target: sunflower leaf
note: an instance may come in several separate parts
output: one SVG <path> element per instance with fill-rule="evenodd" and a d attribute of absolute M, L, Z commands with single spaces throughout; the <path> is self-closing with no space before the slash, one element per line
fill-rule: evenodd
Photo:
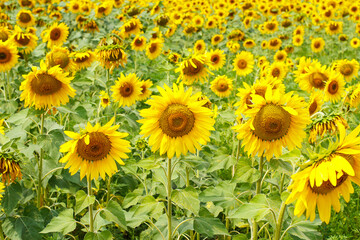
<path fill-rule="evenodd" d="M 86 194 L 83 190 L 79 190 L 76 194 L 75 198 L 76 200 L 76 208 L 75 206 L 76 211 L 75 214 L 77 214 L 81 212 L 84 209 L 95 202 L 95 196 L 90 196 Z"/>

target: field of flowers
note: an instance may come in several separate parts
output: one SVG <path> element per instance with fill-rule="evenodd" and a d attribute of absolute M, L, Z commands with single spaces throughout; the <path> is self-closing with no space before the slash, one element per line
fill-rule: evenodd
<path fill-rule="evenodd" d="M 359 64 L 360 58 L 360 2 L 352 0 L 187 0 L 183 1 L 167 0 L 158 1 L 138 0 L 0 0 L 0 197 L 1 201 L 0 224 L 0 239 L 59 240 L 64 239 L 107 240 L 113 239 L 188 240 L 213 239 L 219 240 L 292 239 L 360 239 L 360 131 L 358 106 L 360 102 Z"/>

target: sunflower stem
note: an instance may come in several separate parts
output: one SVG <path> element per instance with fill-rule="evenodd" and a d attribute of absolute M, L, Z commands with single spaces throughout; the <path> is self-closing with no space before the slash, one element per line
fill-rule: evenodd
<path fill-rule="evenodd" d="M 171 179 L 172 171 L 171 162 L 171 158 L 168 158 L 167 175 L 167 209 L 168 227 L 168 240 L 171 240 L 172 238 L 172 231 L 171 224 L 172 210 L 171 193 L 172 188 Z"/>
<path fill-rule="evenodd" d="M 256 183 L 256 189 L 255 196 L 261 193 L 261 186 L 263 171 L 263 167 L 264 157 L 262 156 L 260 157 L 259 166 L 260 177 L 259 179 Z M 251 239 L 253 240 L 257 240 L 258 236 L 257 237 L 258 231 L 258 226 L 254 218 L 252 221 L 252 230 Z"/>
<path fill-rule="evenodd" d="M 276 224 L 276 229 L 275 231 L 274 240 L 279 240 L 280 238 L 280 237 L 282 226 L 283 219 L 286 207 L 286 204 L 284 200 L 281 205 L 279 214 Z"/>
<path fill-rule="evenodd" d="M 111 176 L 109 176 L 107 180 L 107 194 L 106 201 L 106 205 L 109 203 L 110 197 L 111 181 Z"/>
<path fill-rule="evenodd" d="M 94 226 L 93 210 L 93 204 L 90 204 L 89 207 L 89 230 L 90 232 L 94 232 L 94 228 L 93 224 Z M 91 183 L 91 179 L 89 178 L 87 178 L 87 180 L 88 186 L 87 184 L 88 191 L 88 195 L 91 197 L 93 195 Z"/>
<path fill-rule="evenodd" d="M 43 158 L 44 152 L 42 147 L 40 150 L 40 155 L 38 165 L 38 183 L 37 200 L 37 207 L 39 208 L 43 206 L 42 199 L 42 172 Z M 43 135 L 44 122 L 45 114 L 46 110 L 45 112 L 41 114 L 41 120 L 40 135 Z"/>
<path fill-rule="evenodd" d="M 186 169 L 186 187 L 190 186 L 190 181 L 189 179 L 190 175 L 189 177 L 190 173 L 190 170 L 188 166 L 187 165 L 185 171 Z"/>

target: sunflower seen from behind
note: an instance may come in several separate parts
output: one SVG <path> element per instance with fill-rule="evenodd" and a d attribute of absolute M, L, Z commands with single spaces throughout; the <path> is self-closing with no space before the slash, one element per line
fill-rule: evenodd
<path fill-rule="evenodd" d="M 103 126 L 98 123 L 93 126 L 88 122 L 85 129 L 78 133 L 67 131 L 64 133 L 72 139 L 60 146 L 60 152 L 67 154 L 58 161 L 62 163 L 66 163 L 65 169 L 69 168 L 70 175 L 73 175 L 80 170 L 80 178 L 82 179 L 86 176 L 88 180 L 97 179 L 100 177 L 105 180 L 106 175 L 111 176 L 118 170 L 116 162 L 123 166 L 124 164 L 123 159 L 129 158 L 126 153 L 130 152 L 130 142 L 124 139 L 129 134 L 127 133 L 118 132 L 119 125 L 110 126 L 114 123 L 115 118 L 113 118 Z"/>
<path fill-rule="evenodd" d="M 69 97 L 75 97 L 75 91 L 70 85 L 70 83 L 73 78 L 68 76 L 68 73 L 64 72 L 58 65 L 48 68 L 44 62 L 40 62 L 40 70 L 36 67 L 32 67 L 32 71 L 26 75 L 23 76 L 25 80 L 21 83 L 20 89 L 22 92 L 20 96 L 20 100 L 25 102 L 24 107 L 33 106 L 37 109 L 56 107 L 65 104 L 69 101 Z"/>
<path fill-rule="evenodd" d="M 50 68 L 57 65 L 65 71 L 70 71 L 74 69 L 75 67 L 73 61 L 74 60 L 70 58 L 70 54 L 67 48 L 54 46 L 51 51 L 47 53 L 46 58 L 46 63 L 49 68 Z"/>
<path fill-rule="evenodd" d="M 125 76 L 122 72 L 121 75 L 115 83 L 116 84 L 111 87 L 111 91 L 113 92 L 112 97 L 114 101 L 119 103 L 119 106 L 130 106 L 134 104 L 135 104 L 142 92 L 142 87 L 141 89 L 142 84 L 134 72 Z"/>
<path fill-rule="evenodd" d="M 145 137 L 149 137 L 149 144 L 152 148 L 153 153 L 159 150 L 161 156 L 166 153 L 168 158 L 172 158 L 176 154 L 177 158 L 182 154 L 186 155 L 188 151 L 195 153 L 197 148 L 199 151 L 203 145 L 210 141 L 210 131 L 214 130 L 213 126 L 216 121 L 212 118 L 213 114 L 211 110 L 203 106 L 206 102 L 206 100 L 197 101 L 201 94 L 200 92 L 196 94 L 192 95 L 192 87 L 185 91 L 183 84 L 177 85 L 173 83 L 173 89 L 164 84 L 164 88 L 157 87 L 161 96 L 155 96 L 146 102 L 151 108 L 141 110 L 140 115 L 144 118 L 137 121 L 142 124 L 140 133 Z"/>

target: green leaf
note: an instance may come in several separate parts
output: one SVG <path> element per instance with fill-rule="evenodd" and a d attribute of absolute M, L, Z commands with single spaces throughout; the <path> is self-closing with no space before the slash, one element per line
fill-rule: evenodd
<path fill-rule="evenodd" d="M 2 225 L 3 229 L 4 232 L 7 237 L 13 240 L 20 240 L 25 239 L 38 240 L 42 239 L 42 237 L 39 233 L 42 228 L 42 226 L 32 218 L 30 217 L 25 216 L 21 216 L 16 218 L 10 217 L 7 218 Z"/>
<path fill-rule="evenodd" d="M 252 167 L 251 168 L 251 163 L 245 158 L 240 158 L 237 165 L 235 175 L 234 177 L 235 181 L 239 182 L 243 182 L 252 183 L 257 181 L 260 177 L 260 172 L 256 169 Z"/>
<path fill-rule="evenodd" d="M 196 217 L 194 220 L 194 230 L 199 233 L 202 234 L 203 234 L 209 237 L 213 237 L 215 235 L 229 235 L 228 231 L 227 230 L 221 221 L 217 218 L 206 218 Z"/>
<path fill-rule="evenodd" d="M 197 191 L 191 186 L 187 187 L 187 188 L 179 190 L 174 190 L 171 195 L 172 201 L 177 205 L 182 208 L 184 208 L 190 211 L 196 215 L 198 215 L 200 207 L 199 195 Z"/>
<path fill-rule="evenodd" d="M 110 231 L 106 230 L 105 231 L 93 233 L 94 232 L 89 232 L 85 235 L 84 240 L 109 240 L 113 239 L 113 236 Z"/>
<path fill-rule="evenodd" d="M 225 209 L 230 208 L 230 209 L 235 207 L 239 204 L 236 199 L 236 195 L 235 197 L 234 192 L 236 185 L 236 183 L 232 183 L 229 181 L 224 181 L 220 183 L 215 187 L 210 187 L 200 193 L 199 198 L 200 202 L 213 202 L 216 206 L 220 206 Z"/>
<path fill-rule="evenodd" d="M 149 196 L 144 197 L 140 203 L 140 205 L 134 207 L 137 207 L 135 211 L 134 215 L 141 215 L 145 214 L 156 219 L 161 215 L 164 208 L 165 207 L 163 202 L 157 201 L 154 197 L 149 195 Z"/>
<path fill-rule="evenodd" d="M 11 185 L 7 186 L 5 192 L 3 200 L 2 199 L 1 204 L 7 214 L 10 214 L 16 206 L 21 198 L 22 198 L 22 189 L 19 183 L 12 183 Z"/>
<path fill-rule="evenodd" d="M 149 170 L 153 169 L 160 168 L 161 165 L 160 165 L 159 161 L 155 161 L 154 158 L 155 157 L 149 157 L 151 158 L 147 158 L 143 159 L 136 163 L 137 166 L 144 169 Z"/>
<path fill-rule="evenodd" d="M 92 196 L 87 195 L 83 190 L 79 190 L 76 194 L 75 198 L 76 200 L 76 208 L 75 206 L 76 211 L 75 213 L 76 215 L 84 209 L 95 202 L 95 196 L 92 195 Z"/>
<path fill-rule="evenodd" d="M 59 232 L 63 234 L 64 235 L 72 231 L 76 228 L 76 222 L 74 218 L 73 217 L 73 209 L 66 209 L 60 213 L 59 216 L 53 218 L 47 226 L 39 233 Z"/>
<path fill-rule="evenodd" d="M 127 230 L 126 223 L 125 215 L 123 210 L 120 205 L 117 202 L 110 200 L 105 209 L 101 212 L 101 216 L 105 219 L 113 222 L 117 224 L 122 228 L 126 230 Z"/>
<path fill-rule="evenodd" d="M 206 171 L 209 172 L 213 172 L 217 170 L 223 169 L 227 169 L 232 166 L 236 163 L 236 159 L 230 155 L 229 155 L 223 154 L 225 155 L 220 155 L 215 157 L 212 159 L 210 168 Z"/>
<path fill-rule="evenodd" d="M 258 194 L 249 202 L 251 203 L 246 203 L 242 205 L 238 208 L 230 212 L 228 217 L 231 218 L 253 219 L 257 221 L 259 221 L 263 219 L 269 212 L 270 214 L 270 208 L 267 202 L 266 197 L 266 196 L 262 194 Z"/>
<path fill-rule="evenodd" d="M 309 240 L 311 240 L 324 239 L 318 231 L 318 228 L 321 223 L 320 219 L 316 219 L 312 222 L 308 220 L 305 220 L 304 217 L 300 217 L 302 218 L 296 218 L 294 222 L 292 224 L 293 227 L 288 231 L 289 234 L 296 237 L 300 239 Z"/>

